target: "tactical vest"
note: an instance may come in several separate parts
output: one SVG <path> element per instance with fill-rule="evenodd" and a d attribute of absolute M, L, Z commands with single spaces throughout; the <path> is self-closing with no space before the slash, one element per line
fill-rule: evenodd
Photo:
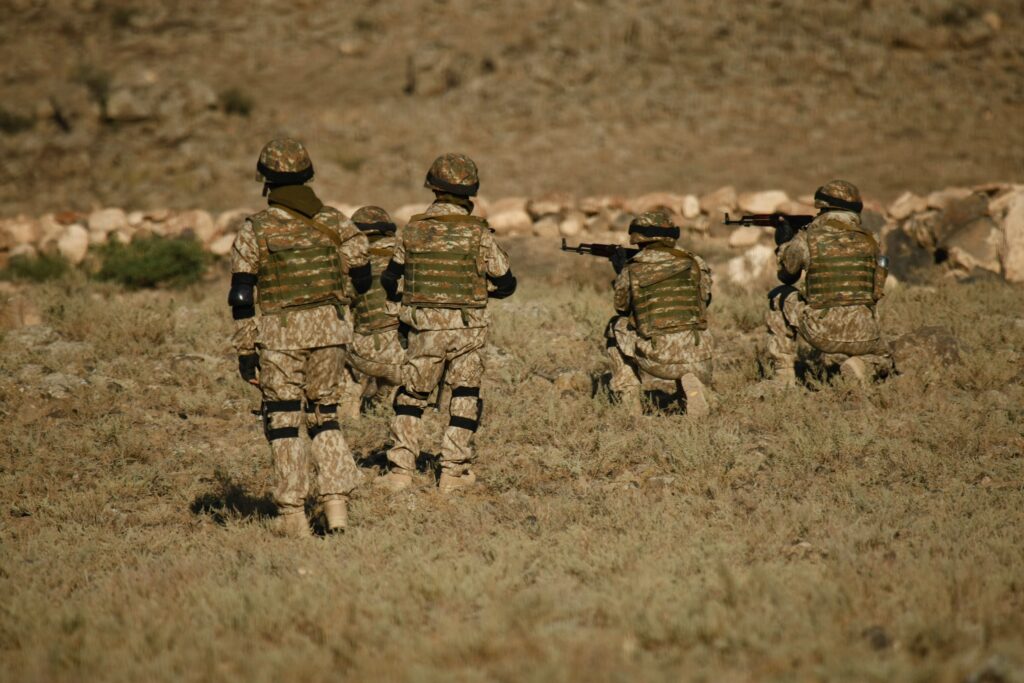
<path fill-rule="evenodd" d="M 311 219 L 282 218 L 267 210 L 250 218 L 259 246 L 259 267 L 258 294 L 261 313 L 271 313 L 284 309 L 307 308 L 328 304 L 345 305 L 350 300 L 346 287 L 343 259 L 337 244 L 323 232 L 314 227 Z"/>
<path fill-rule="evenodd" d="M 397 327 L 398 323 L 397 317 L 389 314 L 387 310 L 387 299 L 385 291 L 375 276 L 370 289 L 366 292 L 355 297 L 353 308 L 355 331 L 361 334 L 368 334 Z M 385 270 L 394 252 L 393 240 L 382 236 L 370 244 L 369 257 L 373 274 L 379 274 Z"/>
<path fill-rule="evenodd" d="M 647 247 L 670 253 L 677 258 L 659 262 L 631 262 L 628 267 L 634 323 L 640 335 L 646 338 L 687 330 L 706 330 L 705 304 L 700 291 L 701 272 L 696 258 L 684 251 L 673 248 Z"/>
<path fill-rule="evenodd" d="M 825 218 L 820 224 L 812 226 L 807 232 L 810 260 L 806 276 L 806 299 L 811 307 L 817 309 L 856 305 L 871 305 L 875 304 L 874 283 L 878 252 L 878 246 L 871 233 L 846 223 Z"/>
<path fill-rule="evenodd" d="M 419 215 L 413 217 L 403 232 L 405 260 L 403 305 L 445 308 L 483 308 L 487 303 L 486 266 L 481 244 L 483 232 L 487 227 L 486 220 L 466 215 L 452 215 L 434 216 Z"/>

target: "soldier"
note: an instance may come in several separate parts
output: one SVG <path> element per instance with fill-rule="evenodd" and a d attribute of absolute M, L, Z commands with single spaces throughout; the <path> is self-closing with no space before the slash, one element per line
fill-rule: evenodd
<path fill-rule="evenodd" d="M 277 138 L 263 147 L 257 167 L 257 180 L 262 182 L 270 207 L 248 218 L 235 240 L 232 251 L 232 277 L 229 300 L 236 326 L 233 340 L 239 356 L 240 376 L 262 389 L 265 435 L 270 443 L 276 478 L 273 494 L 279 510 L 278 530 L 287 536 L 309 536 L 309 529 L 303 506 L 309 487 L 309 465 L 300 431 L 304 410 L 312 462 L 329 531 L 343 530 L 347 522 L 347 498 L 361 477 L 338 425 L 336 411 L 341 392 L 347 344 L 351 341 L 352 327 L 345 314 L 352 295 L 368 291 L 372 280 L 367 239 L 340 211 L 324 205 L 306 183 L 313 178 L 313 166 L 305 148 L 298 141 Z"/>
<path fill-rule="evenodd" d="M 389 301 L 378 280 L 368 291 L 356 297 L 352 308 L 355 334 L 350 348 L 349 363 L 352 375 L 340 413 L 348 418 L 358 416 L 362 399 L 372 384 L 389 386 L 395 388 L 402 384 L 401 371 L 406 356 L 399 337 L 398 301 Z M 375 273 L 383 272 L 394 253 L 396 226 L 385 210 L 374 205 L 359 208 L 352 216 L 353 223 L 369 238 L 369 252 L 372 269 Z"/>
<path fill-rule="evenodd" d="M 472 216 L 473 200 L 479 186 L 477 166 L 469 157 L 459 154 L 446 154 L 433 161 L 424 185 L 435 192 L 435 200 L 425 213 L 413 217 L 403 232 L 381 281 L 390 298 L 397 298 L 399 282 L 402 286 L 400 320 L 409 328 L 407 358 L 403 371 L 403 384 L 396 393 L 392 433 L 395 445 L 386 453 L 392 469 L 378 481 L 394 492 L 410 486 L 420 448 L 421 417 L 433 389 L 442 392 L 441 380 L 451 388 L 450 419 L 442 440 L 440 488 L 445 493 L 475 483 L 475 475 L 469 468 L 473 458 L 473 438 L 479 424 L 482 407 L 480 384 L 484 368 L 480 352 L 485 343 L 489 321 L 487 311 L 488 298 L 504 298 L 513 294 L 517 286 L 506 254 L 496 243 L 485 220 Z"/>
<path fill-rule="evenodd" d="M 887 273 L 886 262 L 873 235 L 861 226 L 862 201 L 857 186 L 842 180 L 834 180 L 819 188 L 815 195 L 815 205 L 821 211 L 807 227 L 777 249 L 778 277 L 783 284 L 769 294 L 770 309 L 766 317 L 768 337 L 767 350 L 774 363 L 774 377 L 769 381 L 779 387 L 794 386 L 798 342 L 804 342 L 827 369 L 838 366 L 843 375 L 861 382 L 890 373 L 895 369 L 887 344 L 883 341 L 876 313 L 876 304 L 882 297 Z M 803 292 L 794 287 L 805 272 Z"/>
<path fill-rule="evenodd" d="M 610 387 L 624 405 L 636 415 L 642 412 L 641 391 L 644 386 L 671 386 L 672 392 L 684 399 L 686 412 L 693 416 L 703 416 L 709 413 L 709 394 L 713 365 L 713 339 L 707 328 L 706 309 L 711 302 L 711 271 L 702 258 L 675 245 L 681 232 L 665 211 L 653 211 L 642 214 L 632 221 L 629 228 L 630 242 L 639 246 L 639 252 L 626 262 L 624 254 L 613 260 L 617 275 L 614 285 L 614 305 L 617 312 L 607 326 L 607 350 L 613 369 Z"/>

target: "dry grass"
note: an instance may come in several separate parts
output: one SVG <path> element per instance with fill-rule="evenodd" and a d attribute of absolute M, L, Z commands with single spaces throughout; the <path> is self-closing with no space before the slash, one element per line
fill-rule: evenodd
<path fill-rule="evenodd" d="M 578 366 L 597 376 L 603 371 L 601 329 L 610 312 L 607 292 L 587 283 L 609 277 L 571 261 L 595 276 L 529 278 L 518 296 L 496 306 L 478 469 L 486 485 L 458 499 L 444 499 L 425 486 L 394 498 L 365 487 L 355 501 L 348 535 L 306 542 L 275 539 L 267 532 L 269 459 L 258 425 L 248 413 L 258 398 L 234 375 L 222 281 L 179 292 L 134 292 L 77 280 L 28 287 L 15 295 L 35 300 L 53 333 L 33 327 L 5 331 L 0 358 L 0 497 L 0 681 L 132 680 L 745 681 L 1020 681 L 1024 654 L 1024 500 L 1021 349 L 1024 345 L 1024 312 L 1019 289 L 987 282 L 903 287 L 883 307 L 888 326 L 897 336 L 927 324 L 947 328 L 959 341 L 961 361 L 944 364 L 928 354 L 903 354 L 904 375 L 866 392 L 842 384 L 761 401 L 747 391 L 756 373 L 759 296 L 723 290 L 713 307 L 723 361 L 716 379 L 722 407 L 704 423 L 677 417 L 630 419 L 600 395 L 557 394 L 547 377 Z M 386 435 L 385 410 L 349 427 L 350 443 L 362 455 L 380 446 Z M 63 372 L 66 396 L 52 389 Z"/>

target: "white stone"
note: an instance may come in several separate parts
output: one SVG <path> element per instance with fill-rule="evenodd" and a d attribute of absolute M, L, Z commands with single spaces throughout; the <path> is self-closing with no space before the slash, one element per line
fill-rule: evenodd
<path fill-rule="evenodd" d="M 533 235 L 543 239 L 557 239 L 560 235 L 560 223 L 557 217 L 552 214 L 541 219 L 533 224 Z"/>
<path fill-rule="evenodd" d="M 735 248 L 748 248 L 753 246 L 759 242 L 766 233 L 764 228 L 756 226 L 740 226 L 732 231 L 729 237 L 729 246 Z"/>
<path fill-rule="evenodd" d="M 586 229 L 586 220 L 585 215 L 580 212 L 572 212 L 564 218 L 559 225 L 559 232 L 561 236 L 569 238 L 578 236 Z"/>
<path fill-rule="evenodd" d="M 741 194 L 738 199 L 739 208 L 746 213 L 757 214 L 773 213 L 777 211 L 779 206 L 789 200 L 788 196 L 784 191 L 778 190 L 770 190 L 761 192 L 745 193 Z"/>
<path fill-rule="evenodd" d="M 723 213 L 736 211 L 738 199 L 736 189 L 732 186 L 725 186 L 702 196 L 699 200 L 701 211 L 713 217 L 720 217 Z"/>
<path fill-rule="evenodd" d="M 954 187 L 930 193 L 926 199 L 927 207 L 935 209 L 944 210 L 953 201 L 965 199 L 974 193 L 968 188 L 958 188 Z"/>
<path fill-rule="evenodd" d="M 1003 233 L 989 217 L 982 217 L 963 226 L 947 239 L 946 245 L 949 264 L 968 272 L 976 268 L 1000 273 L 1000 253 L 1003 242 Z"/>
<path fill-rule="evenodd" d="M 696 195 L 689 194 L 684 196 L 681 208 L 682 216 L 686 219 L 691 220 L 697 218 L 701 213 L 700 201 Z"/>
<path fill-rule="evenodd" d="M 685 197 L 679 194 L 664 192 L 655 192 L 640 196 L 629 202 L 627 207 L 630 212 L 638 215 L 646 212 L 663 209 L 675 214 L 682 214 Z"/>
<path fill-rule="evenodd" d="M 136 228 L 141 226 L 146 220 L 146 212 L 136 210 L 128 213 L 127 216 L 127 220 L 129 225 Z"/>
<path fill-rule="evenodd" d="M 227 256 L 231 251 L 236 235 L 233 233 L 227 233 L 220 236 L 211 242 L 207 248 L 210 253 L 217 256 Z"/>
<path fill-rule="evenodd" d="M 1004 277 L 1007 281 L 1015 283 L 1024 283 L 1024 190 L 1016 193 L 1013 202 L 1007 202 L 1007 212 L 1002 221 L 1003 242 L 1000 255 Z"/>
<path fill-rule="evenodd" d="M 532 227 L 532 219 L 525 209 L 515 209 L 498 211 L 492 207 L 492 213 L 488 221 L 491 227 L 499 234 L 521 233 L 525 233 L 530 231 Z"/>
<path fill-rule="evenodd" d="M 92 233 L 101 233 L 106 234 L 125 227 L 129 224 L 127 215 L 121 208 L 107 208 L 91 212 L 87 219 L 88 230 Z"/>
<path fill-rule="evenodd" d="M 215 222 L 210 214 L 203 210 L 190 210 L 179 213 L 166 224 L 166 232 L 170 235 L 180 235 L 188 233 L 194 236 L 196 240 L 205 245 L 213 241 L 218 235 Z"/>
<path fill-rule="evenodd" d="M 25 243 L 19 244 L 9 251 L 9 255 L 12 259 L 13 257 L 36 258 L 38 255 L 38 251 L 32 244 Z"/>
<path fill-rule="evenodd" d="M 574 209 L 576 204 L 575 199 L 572 195 L 561 193 L 553 193 L 537 199 L 530 200 L 527 205 L 527 210 L 534 219 L 539 219 L 545 216 L 552 215 L 563 215 L 567 212 Z"/>
<path fill-rule="evenodd" d="M 742 255 L 730 259 L 727 264 L 727 277 L 734 283 L 743 287 L 754 287 L 769 277 L 774 275 L 776 264 L 774 250 L 766 245 L 756 245 Z"/>
<path fill-rule="evenodd" d="M 217 217 L 215 223 L 215 234 L 221 235 L 227 232 L 236 232 L 240 230 L 245 220 L 252 212 L 247 209 L 233 209 L 220 213 Z"/>
<path fill-rule="evenodd" d="M 523 197 L 505 197 L 489 203 L 489 210 L 491 215 L 508 211 L 527 211 L 528 198 Z"/>
<path fill-rule="evenodd" d="M 14 218 L 5 220 L 0 223 L 0 229 L 7 233 L 10 237 L 14 244 L 32 244 L 36 242 L 41 235 L 41 227 L 39 222 L 27 216 L 20 215 Z"/>
<path fill-rule="evenodd" d="M 927 200 L 909 191 L 905 192 L 889 205 L 887 211 L 890 216 L 897 220 L 903 220 L 916 213 L 922 212 L 928 208 Z"/>
<path fill-rule="evenodd" d="M 83 262 L 87 254 L 89 246 L 89 233 L 83 226 L 76 224 L 68 225 L 63 234 L 57 242 L 57 247 L 60 254 L 69 262 L 74 265 L 78 265 Z"/>

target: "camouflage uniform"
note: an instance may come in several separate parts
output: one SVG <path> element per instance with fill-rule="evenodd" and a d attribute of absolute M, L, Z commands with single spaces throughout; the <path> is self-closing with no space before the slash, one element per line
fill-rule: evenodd
<path fill-rule="evenodd" d="M 710 299 L 712 281 L 709 267 L 702 258 L 675 245 L 679 231 L 665 212 L 657 211 L 641 215 L 630 226 L 631 242 L 641 245 L 641 250 L 623 266 L 614 283 L 614 305 L 618 314 L 611 319 L 606 330 L 608 356 L 612 364 L 611 389 L 634 410 L 639 410 L 639 395 L 642 387 L 677 393 L 681 382 L 682 394 L 688 399 L 688 412 L 697 414 L 706 411 L 705 385 L 711 384 L 713 365 L 713 338 L 707 327 L 705 311 Z"/>
<path fill-rule="evenodd" d="M 390 299 L 376 280 L 369 291 L 356 297 L 352 305 L 354 332 L 349 355 L 349 375 L 346 390 L 346 397 L 341 410 L 342 414 L 348 416 L 358 416 L 361 399 L 375 387 L 386 385 L 396 388 L 402 384 L 402 369 L 405 359 L 405 352 L 399 336 L 399 302 Z M 375 273 L 383 272 L 393 255 L 396 245 L 395 226 L 387 212 L 377 206 L 360 207 L 352 216 L 353 223 L 369 238 L 369 252 L 372 268 Z"/>
<path fill-rule="evenodd" d="M 480 352 L 486 341 L 488 323 L 487 298 L 503 298 L 512 294 L 516 285 L 506 253 L 497 245 L 485 221 L 471 216 L 473 204 L 468 198 L 477 191 L 476 166 L 467 156 L 448 154 L 435 161 L 425 183 L 438 197 L 424 214 L 414 217 L 404 230 L 381 282 L 393 294 L 400 281 L 403 287 L 400 321 L 409 328 L 407 358 L 402 372 L 403 384 L 396 396 L 392 432 L 395 444 L 386 454 L 392 466 L 391 480 L 406 486 L 420 450 L 422 413 L 433 390 L 442 391 L 441 378 L 451 388 L 450 419 L 441 443 L 442 491 L 449 483 L 454 488 L 474 479 L 468 468 L 474 457 L 472 444 L 481 413 L 480 385 L 484 369 Z"/>
<path fill-rule="evenodd" d="M 360 476 L 336 419 L 336 405 L 340 399 L 347 345 L 352 339 L 352 326 L 345 314 L 351 296 L 369 285 L 368 240 L 341 212 L 322 204 L 309 187 L 298 183 L 309 157 L 298 143 L 286 139 L 268 143 L 258 168 L 269 192 L 269 208 L 248 218 L 236 238 L 231 253 L 232 285 L 229 297 L 236 328 L 233 339 L 243 377 L 258 384 L 262 392 L 266 434 L 271 447 L 276 477 L 274 496 L 283 517 L 300 515 L 309 489 L 309 463 L 299 429 L 305 423 L 320 496 L 323 501 L 341 501 L 357 486 Z"/>
<path fill-rule="evenodd" d="M 887 272 L 874 236 L 861 227 L 859 190 L 845 181 L 833 181 L 818 190 L 815 204 L 823 210 L 807 227 L 777 249 L 779 277 L 784 284 L 774 289 L 769 296 L 770 309 L 766 317 L 768 337 L 767 350 L 775 365 L 776 379 L 783 384 L 792 383 L 798 352 L 802 346 L 810 358 L 825 366 L 855 367 L 848 359 L 857 358 L 856 364 L 867 365 L 874 374 L 885 374 L 893 368 L 891 355 L 882 335 L 876 312 L 876 302 L 882 298 Z M 795 286 L 805 273 L 802 289 Z M 853 373 L 861 379 L 862 370 Z"/>

